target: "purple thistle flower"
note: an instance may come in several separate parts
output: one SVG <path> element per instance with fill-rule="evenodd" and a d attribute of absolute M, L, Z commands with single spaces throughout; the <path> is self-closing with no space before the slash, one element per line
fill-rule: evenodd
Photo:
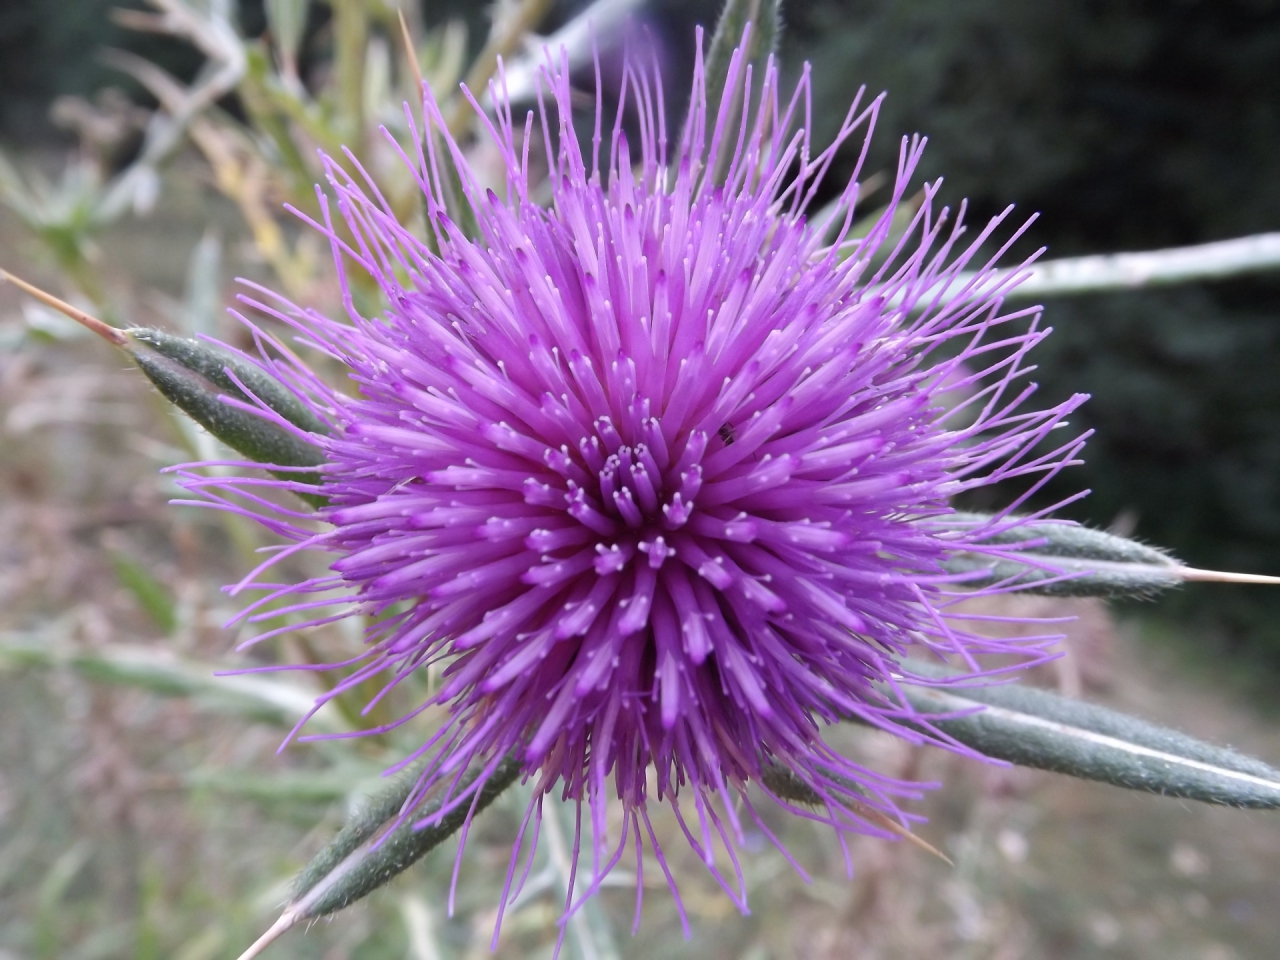
<path fill-rule="evenodd" d="M 1025 225 L 966 281 L 956 279 L 1009 211 L 964 246 L 930 184 L 904 236 L 892 228 L 924 143 L 903 141 L 890 206 L 861 239 L 851 235 L 857 174 L 824 223 L 808 218 L 812 199 L 841 142 L 871 133 L 880 100 L 853 103 L 833 144 L 812 156 L 808 71 L 785 101 L 772 62 L 754 87 L 741 54 L 731 63 L 723 107 L 709 114 L 699 58 L 686 131 L 670 156 L 657 71 L 625 66 L 623 103 L 605 144 L 599 101 L 589 150 L 579 146 L 564 65 L 544 72 L 551 99 L 518 125 L 497 84 L 488 131 L 506 163 L 506 197 L 482 190 L 456 143 L 427 136 L 423 154 L 404 158 L 421 186 L 437 246 L 398 223 L 364 170 L 327 163 L 333 201 L 318 193 L 349 316 L 340 322 L 263 293 L 246 304 L 300 331 L 301 340 L 347 367 L 356 390 L 335 391 L 253 324 L 265 368 L 288 384 L 331 429 L 328 437 L 303 433 L 264 407 L 248 407 L 324 448 L 322 526 L 254 495 L 253 486 L 291 484 L 247 477 L 185 478 L 218 506 L 252 515 L 294 542 L 239 585 L 297 550 L 330 554 L 330 575 L 270 589 L 245 615 L 282 596 L 297 599 L 287 611 L 330 610 L 316 624 L 359 613 L 380 616 L 332 697 L 378 675 L 389 688 L 430 663 L 448 664 L 430 705 L 446 707 L 449 719 L 407 762 L 424 760 L 417 796 L 438 785 L 454 794 L 443 810 L 467 804 L 505 755 L 514 754 L 535 786 L 502 900 L 508 902 L 523 837 L 558 783 L 590 821 L 594 889 L 627 849 L 649 844 L 671 882 L 647 813 L 650 800 L 669 800 L 691 844 L 745 909 L 736 859 L 742 810 L 762 826 L 745 788 L 779 763 L 825 802 L 821 812 L 777 801 L 845 832 L 880 834 L 921 785 L 890 780 L 843 757 L 824 743 L 823 726 L 853 718 L 909 739 L 965 751 L 909 707 L 896 686 L 914 681 L 901 657 L 934 654 L 982 678 L 986 653 L 1029 664 L 1050 657 L 1054 636 L 992 639 L 968 632 L 950 605 L 975 594 L 941 564 L 960 550 L 995 553 L 982 542 L 1007 524 L 1007 510 L 977 530 L 949 521 L 956 494 L 1015 477 L 1033 477 L 1032 491 L 1073 459 L 1083 437 L 1045 451 L 1041 443 L 1084 398 L 1028 412 L 1025 355 L 1043 337 L 1033 308 L 1002 314 L 1002 297 L 1019 278 L 997 279 L 991 267 Z M 449 164 L 457 166 L 481 234 L 470 240 L 445 213 Z M 361 316 L 348 292 L 350 270 L 371 276 L 389 303 L 382 316 Z M 539 150 L 550 170 L 551 207 L 534 203 L 530 182 Z M 604 806 L 614 796 L 624 807 L 620 837 L 608 837 Z M 622 130 L 626 113 L 638 118 L 638 152 Z M 736 886 L 714 865 L 717 848 L 729 856 Z M 438 130 L 442 119 L 428 91 L 425 111 Z M 470 788 L 458 784 L 479 763 L 485 771 Z M 943 287 L 965 282 L 963 296 L 942 298 Z"/>

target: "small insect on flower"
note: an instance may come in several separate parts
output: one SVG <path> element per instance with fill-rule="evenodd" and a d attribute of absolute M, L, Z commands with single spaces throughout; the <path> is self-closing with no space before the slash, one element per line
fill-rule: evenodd
<path fill-rule="evenodd" d="M 329 574 L 265 590 L 321 624 L 350 614 L 375 615 L 365 645 L 324 701 L 379 676 L 389 689 L 430 665 L 443 665 L 439 690 L 400 724 L 435 704 L 448 716 L 411 759 L 424 761 L 417 795 L 438 787 L 449 797 L 425 824 L 468 804 L 507 756 L 515 756 L 535 795 L 515 844 L 504 904 L 547 793 L 560 790 L 587 814 L 593 890 L 625 854 L 648 847 L 667 871 L 649 815 L 652 803 L 668 801 L 691 843 L 742 909 L 747 905 L 737 861 L 744 824 L 764 796 L 846 833 L 895 836 L 921 786 L 883 776 L 844 757 L 823 740 L 826 726 L 853 718 L 913 741 L 961 749 L 910 707 L 898 685 L 915 679 L 900 662 L 906 654 L 942 658 L 979 678 L 986 653 L 1031 664 L 1051 656 L 1053 636 L 995 640 L 968 632 L 949 607 L 968 591 L 942 564 L 959 550 L 982 553 L 1005 513 L 978 527 L 948 523 L 956 494 L 1019 477 L 1034 490 L 1073 460 L 1084 438 L 1041 444 L 1083 397 L 1044 410 L 1026 409 L 1025 356 L 1044 337 L 1034 308 L 1002 313 L 1002 297 L 1018 279 L 992 267 L 1025 226 L 992 243 L 1002 215 L 965 244 L 930 183 L 905 235 L 893 226 L 924 144 L 903 141 L 888 209 L 852 239 L 858 173 L 818 224 L 809 208 L 842 143 L 869 136 L 881 101 L 854 100 L 833 143 L 813 154 L 808 133 L 809 74 L 784 98 L 773 61 L 752 81 L 741 51 L 732 58 L 721 103 L 709 105 L 699 56 L 685 133 L 670 148 L 657 70 L 628 62 L 617 119 L 579 140 L 565 64 L 544 70 L 542 106 L 519 121 L 496 83 L 486 129 L 505 163 L 505 191 L 483 191 L 427 91 L 424 113 L 436 130 L 406 162 L 422 185 L 432 243 L 397 221 L 364 171 L 331 161 L 317 229 L 329 240 L 344 291 L 354 270 L 377 282 L 385 308 L 331 319 L 260 289 L 242 300 L 348 368 L 350 392 L 332 388 L 258 327 L 264 368 L 288 384 L 327 427 L 317 434 L 274 419 L 324 450 L 319 519 L 273 507 L 253 487 L 289 481 L 186 474 L 185 482 L 225 508 L 253 515 L 293 543 L 267 564 L 304 549 L 329 555 Z M 455 167 L 480 230 L 474 239 L 445 213 Z M 532 153 L 540 151 L 550 172 L 550 206 L 534 202 Z M 780 768 L 808 800 L 800 804 L 769 790 Z M 990 241 L 974 279 L 957 279 Z M 936 296 L 950 283 L 968 284 L 962 297 Z M 626 136 L 623 116 L 634 116 L 639 138 Z"/>

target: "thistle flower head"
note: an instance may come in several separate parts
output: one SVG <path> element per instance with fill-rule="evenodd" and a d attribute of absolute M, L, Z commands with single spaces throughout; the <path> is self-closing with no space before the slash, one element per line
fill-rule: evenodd
<path fill-rule="evenodd" d="M 545 70 L 543 106 L 519 119 L 495 85 L 488 131 L 505 164 L 505 190 L 485 191 L 450 137 L 434 131 L 406 162 L 419 180 L 435 243 L 397 221 L 359 165 L 331 162 L 319 229 L 330 241 L 345 292 L 357 271 L 376 282 L 386 308 L 333 320 L 267 294 L 244 299 L 350 370 L 351 385 L 338 391 L 274 349 L 261 358 L 331 429 L 309 437 L 324 448 L 322 530 L 249 494 L 249 478 L 187 479 L 228 508 L 252 513 L 303 548 L 331 555 L 329 575 L 269 591 L 308 611 L 348 596 L 339 613 L 379 614 L 356 666 L 329 697 L 378 675 L 390 687 L 429 664 L 445 664 L 435 697 L 449 719 L 422 747 L 422 789 L 457 786 L 465 769 L 517 756 L 539 797 L 557 787 L 590 812 L 596 884 L 631 844 L 655 843 L 646 805 L 668 798 L 703 858 L 737 847 L 746 786 L 781 768 L 825 805 L 820 813 L 777 800 L 844 831 L 882 833 L 899 800 L 918 791 L 843 758 L 823 741 L 823 726 L 854 717 L 917 742 L 947 742 L 895 692 L 906 653 L 941 655 L 979 675 L 982 653 L 1045 658 L 1051 639 L 995 640 L 971 634 L 946 613 L 958 589 L 940 565 L 957 550 L 980 550 L 990 531 L 947 524 L 956 494 L 1017 476 L 1042 482 L 1069 461 L 1081 443 L 1040 444 L 1082 398 L 1045 410 L 1025 410 L 1024 356 L 1042 337 L 1032 310 L 1001 313 L 1002 296 L 1018 277 L 996 280 L 985 258 L 974 281 L 956 279 L 998 227 L 999 217 L 966 243 L 927 184 L 906 232 L 898 228 L 923 141 L 904 141 L 887 210 L 855 239 L 856 174 L 824 217 L 814 217 L 811 202 L 841 143 L 870 134 L 880 102 L 856 99 L 831 146 L 811 152 L 808 73 L 786 99 L 772 62 L 755 81 L 737 55 L 718 111 L 708 111 L 700 63 L 685 131 L 669 146 L 657 72 L 629 64 L 617 120 L 578 138 L 564 66 Z M 446 212 L 455 168 L 479 226 L 472 238 Z M 624 806 L 620 837 L 608 838 L 603 809 L 612 797 Z M 551 204 L 535 203 L 535 177 L 545 163 Z M 966 295 L 942 300 L 940 287 L 968 281 Z M 427 124 L 441 131 L 439 110 L 427 94 Z M 446 809 L 469 803 L 475 787 L 461 788 Z"/>

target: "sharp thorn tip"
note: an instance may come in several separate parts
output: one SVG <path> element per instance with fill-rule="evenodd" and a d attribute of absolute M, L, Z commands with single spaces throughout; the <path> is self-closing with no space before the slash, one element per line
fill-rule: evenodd
<path fill-rule="evenodd" d="M 1179 577 L 1186 581 L 1270 585 L 1280 585 L 1280 577 L 1274 576 L 1223 571 L 1206 570 L 1184 567 L 1180 567 L 1175 570 Z"/>
<path fill-rule="evenodd" d="M 47 306 L 56 310 L 117 346 L 123 346 L 128 343 L 128 336 L 121 330 L 95 317 L 5 270 L 0 267 L 0 279 L 13 284 L 26 293 Z"/>
<path fill-rule="evenodd" d="M 298 922 L 302 915 L 289 908 L 276 920 L 274 924 L 245 951 L 236 960 L 252 960 L 257 957 L 274 941 Z"/>

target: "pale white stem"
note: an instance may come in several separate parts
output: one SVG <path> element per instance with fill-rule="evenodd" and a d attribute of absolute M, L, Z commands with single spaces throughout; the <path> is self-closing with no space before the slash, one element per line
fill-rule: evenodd
<path fill-rule="evenodd" d="M 548 58 L 558 66 L 562 49 L 567 57 L 570 71 L 580 69 L 591 62 L 594 43 L 609 38 L 642 4 L 643 0 L 598 0 L 554 33 L 544 38 L 529 38 L 524 53 L 504 64 L 503 88 L 506 95 L 512 103 L 528 102 L 536 96 L 538 72 L 547 65 Z M 488 96 L 485 90 L 483 103 L 488 104 Z"/>
<path fill-rule="evenodd" d="M 1140 252 L 1096 255 L 1045 261 L 1026 268 L 1012 268 L 996 271 L 965 295 L 965 299 L 977 299 L 1015 273 L 1026 272 L 1027 278 L 1005 294 L 1005 299 L 1035 299 L 1091 293 L 1120 291 L 1162 285 L 1220 279 L 1247 273 L 1280 269 L 1280 231 L 1192 246 Z M 955 300 L 976 275 L 968 272 L 959 275 L 948 284 L 943 301 Z"/>

